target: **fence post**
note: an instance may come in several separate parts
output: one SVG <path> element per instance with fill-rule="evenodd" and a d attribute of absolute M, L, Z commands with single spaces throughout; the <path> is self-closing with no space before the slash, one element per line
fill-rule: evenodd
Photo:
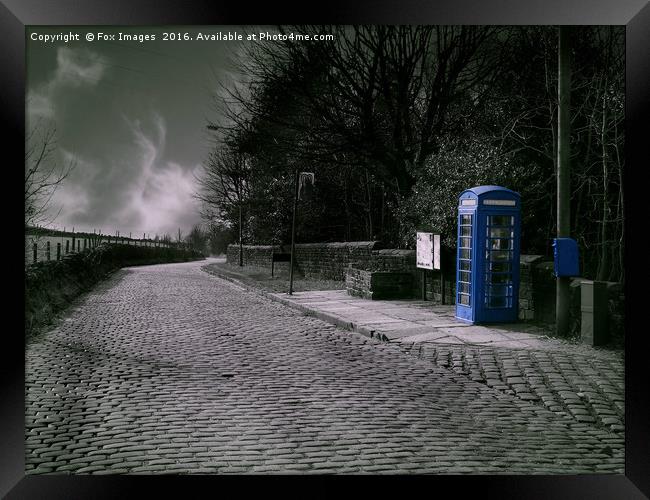
<path fill-rule="evenodd" d="M 71 241 L 66 239 L 66 254 L 70 253 L 69 252 L 70 242 Z"/>
<path fill-rule="evenodd" d="M 56 260 L 59 261 L 61 257 L 61 243 L 59 242 L 57 242 L 57 256 Z"/>
<path fill-rule="evenodd" d="M 50 241 L 47 241 L 46 244 L 46 257 L 47 261 L 50 261 L 51 259 L 51 245 Z"/>
<path fill-rule="evenodd" d="M 37 261 L 37 243 L 33 243 L 33 262 L 36 263 Z"/>

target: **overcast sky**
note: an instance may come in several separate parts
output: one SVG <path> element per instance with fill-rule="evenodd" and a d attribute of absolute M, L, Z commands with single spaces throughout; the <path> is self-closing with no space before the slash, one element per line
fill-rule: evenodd
<path fill-rule="evenodd" d="M 185 235 L 199 220 L 197 203 L 192 197 L 195 187 L 194 175 L 198 173 L 211 145 L 206 127 L 208 120 L 219 121 L 213 102 L 221 82 L 229 85 L 236 78 L 232 62 L 246 41 L 164 41 L 162 32 L 185 33 L 243 33 L 236 27 L 113 28 L 93 26 L 88 28 L 53 27 L 29 28 L 27 35 L 27 128 L 56 126 L 58 160 L 62 166 L 72 160 L 77 166 L 56 192 L 51 203 L 51 214 L 59 213 L 52 226 L 80 231 L 102 230 L 107 235 L 119 230 L 122 235 L 165 234 L 176 236 L 179 226 Z M 155 34 L 155 41 L 102 41 L 86 42 L 86 33 Z M 31 41 L 32 36 L 71 33 L 80 34 L 79 41 Z"/>

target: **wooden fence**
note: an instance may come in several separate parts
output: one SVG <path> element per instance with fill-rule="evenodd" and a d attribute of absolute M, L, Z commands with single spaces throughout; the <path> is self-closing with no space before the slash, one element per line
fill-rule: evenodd
<path fill-rule="evenodd" d="M 100 234 L 57 232 L 27 233 L 25 237 L 25 264 L 29 265 L 44 261 L 59 260 L 70 254 L 86 251 L 103 244 L 118 244 L 157 248 L 190 248 L 186 242 L 172 242 L 159 239 L 137 239 L 119 236 L 111 236 Z"/>

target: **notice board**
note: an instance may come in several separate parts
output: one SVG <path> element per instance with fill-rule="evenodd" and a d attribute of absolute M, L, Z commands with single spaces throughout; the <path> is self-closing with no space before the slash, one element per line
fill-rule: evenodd
<path fill-rule="evenodd" d="M 426 232 L 417 232 L 416 251 L 416 266 L 419 268 L 434 270 L 440 270 L 440 235 Z"/>

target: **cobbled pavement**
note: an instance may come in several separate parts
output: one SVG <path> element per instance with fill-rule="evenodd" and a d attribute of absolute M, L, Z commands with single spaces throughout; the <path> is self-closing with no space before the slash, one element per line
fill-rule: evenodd
<path fill-rule="evenodd" d="M 471 367 L 477 365 L 463 353 L 425 349 L 414 356 L 399 347 L 339 329 L 201 271 L 204 261 L 122 269 L 75 304 L 65 320 L 26 349 L 26 473 L 116 474 L 210 473 L 333 473 L 542 474 L 623 473 L 624 463 L 623 434 L 590 422 L 556 414 L 539 401 L 529 401 L 483 381 L 472 380 Z M 507 365 L 523 371 L 527 365 L 515 356 Z M 506 360 L 508 353 L 492 353 Z"/>

